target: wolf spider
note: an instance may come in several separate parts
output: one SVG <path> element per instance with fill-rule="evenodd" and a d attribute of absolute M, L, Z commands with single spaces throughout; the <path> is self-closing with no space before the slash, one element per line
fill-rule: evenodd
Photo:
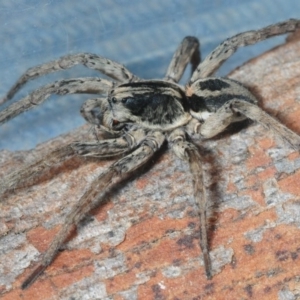
<path fill-rule="evenodd" d="M 205 139 L 212 138 L 226 129 L 229 124 L 247 119 L 251 119 L 260 123 L 299 150 L 300 137 L 258 107 L 256 98 L 239 82 L 226 78 L 211 77 L 215 72 L 239 47 L 254 44 L 267 38 L 295 31 L 300 25 L 300 20 L 291 19 L 258 30 L 241 33 L 225 40 L 200 63 L 199 41 L 193 37 L 185 37 L 174 54 L 163 80 L 142 80 L 118 63 L 94 54 L 84 53 L 64 56 L 57 60 L 31 68 L 17 81 L 0 103 L 11 99 L 20 88 L 30 80 L 46 74 L 68 68 L 80 64 L 98 71 L 115 80 L 111 81 L 100 78 L 78 78 L 57 81 L 40 88 L 0 112 L 0 123 L 3 123 L 40 104 L 53 94 L 65 95 L 75 93 L 104 94 L 104 97 L 86 100 L 81 109 L 81 113 L 88 123 L 96 126 L 101 130 L 110 135 L 110 139 L 83 142 L 85 141 L 74 142 L 50 152 L 44 157 L 6 176 L 0 184 L 0 193 L 4 195 L 17 189 L 31 185 L 54 164 L 59 164 L 73 156 L 104 158 L 122 156 L 95 179 L 66 218 L 64 224 L 44 254 L 38 266 L 22 284 L 23 290 L 31 285 L 53 260 L 67 237 L 73 225 L 77 224 L 93 206 L 98 198 L 119 179 L 144 165 L 159 149 L 166 140 L 178 157 L 188 162 L 194 183 L 194 197 L 199 208 L 200 228 L 200 245 L 202 250 L 206 277 L 211 280 L 213 274 L 209 253 L 207 225 L 205 189 L 203 183 L 204 178 L 201 155 L 191 139 L 196 136 Z M 185 87 L 178 84 L 188 63 L 192 65 L 192 76 Z"/>

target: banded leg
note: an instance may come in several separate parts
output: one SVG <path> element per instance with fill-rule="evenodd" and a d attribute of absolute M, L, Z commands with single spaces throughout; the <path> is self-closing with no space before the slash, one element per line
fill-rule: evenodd
<path fill-rule="evenodd" d="M 11 88 L 7 94 L 4 98 L 0 99 L 0 104 L 1 104 L 12 98 L 16 93 L 18 91 L 29 81 L 41 76 L 58 71 L 71 68 L 72 67 L 79 64 L 83 65 L 88 68 L 96 70 L 120 82 L 129 82 L 138 80 L 138 77 L 134 75 L 122 65 L 118 63 L 100 56 L 94 54 L 86 53 L 80 53 L 76 54 L 64 56 L 58 59 L 35 67 L 28 69 L 17 81 Z"/>
<path fill-rule="evenodd" d="M 257 106 L 247 102 L 238 100 L 233 100 L 231 104 L 231 108 L 234 112 L 243 114 L 248 118 L 260 123 L 269 130 L 270 130 L 276 135 L 280 136 L 284 140 L 288 142 L 295 150 L 299 150 L 300 144 L 300 136 L 272 117 Z"/>
<path fill-rule="evenodd" d="M 161 146 L 165 139 L 163 134 L 157 131 L 148 135 L 139 148 L 132 153 L 114 163 L 114 164 L 101 174 L 99 175 L 97 179 L 93 181 L 91 185 L 71 211 L 67 217 L 66 220 L 61 229 L 52 242 L 48 249 L 44 254 L 40 263 L 26 280 L 22 283 L 22 289 L 29 287 L 47 267 L 53 260 L 67 237 L 73 226 L 77 224 L 91 208 L 95 206 L 101 196 L 116 182 L 116 178 L 121 178 L 125 175 L 135 170 L 145 164 Z"/>
<path fill-rule="evenodd" d="M 145 130 L 143 129 L 136 128 L 125 134 L 121 137 L 112 139 L 102 140 L 95 142 L 75 142 L 60 148 L 49 153 L 41 159 L 29 164 L 25 165 L 22 169 L 7 175 L 0 181 L 0 195 L 13 191 L 17 189 L 34 185 L 39 180 L 40 176 L 50 169 L 61 164 L 68 159 L 75 155 L 90 157 L 96 157 L 101 158 L 117 156 L 125 153 L 137 147 L 145 139 L 146 135 Z"/>
<path fill-rule="evenodd" d="M 2 111 L 0 113 L 0 124 L 4 123 L 24 112 L 31 109 L 36 106 L 42 103 L 53 94 L 63 95 L 68 94 L 80 93 L 95 94 L 100 94 L 104 92 L 109 90 L 113 85 L 113 83 L 107 80 L 99 78 L 77 78 L 73 79 L 57 81 L 51 84 L 46 85 L 35 91 L 30 94 L 22 99 L 12 104 Z"/>
<path fill-rule="evenodd" d="M 290 20 L 272 25 L 266 27 L 259 30 L 254 31 L 249 31 L 242 33 L 236 35 L 232 37 L 225 40 L 202 61 L 196 69 L 191 78 L 189 84 L 191 84 L 198 79 L 208 77 L 212 75 L 230 56 L 234 54 L 239 47 L 250 45 L 257 43 L 271 37 L 295 31 L 296 29 L 300 28 L 300 20 L 294 19 L 290 19 Z"/>
<path fill-rule="evenodd" d="M 183 40 L 176 50 L 174 54 L 167 70 L 166 74 L 164 78 L 165 80 L 177 83 L 181 78 L 183 74 L 188 63 L 190 62 L 192 66 L 192 71 L 193 73 L 200 62 L 199 42 L 197 38 L 188 36 L 183 39 Z"/>
<path fill-rule="evenodd" d="M 194 197 L 196 201 L 198 208 L 198 213 L 200 221 L 200 245 L 203 255 L 204 266 L 206 275 L 208 279 L 212 279 L 212 270 L 211 261 L 209 255 L 209 247 L 207 230 L 208 226 L 207 217 L 207 201 L 205 189 L 204 184 L 204 175 L 202 165 L 202 160 L 199 151 L 195 145 L 185 140 L 185 133 L 182 129 L 178 129 L 171 133 L 168 139 L 172 146 L 174 153 L 180 158 L 184 160 L 188 161 L 191 172 L 193 177 L 194 193 Z"/>
<path fill-rule="evenodd" d="M 142 141 L 146 138 L 146 131 L 142 128 L 132 128 L 129 132 L 125 133 L 122 137 L 117 138 L 102 140 L 95 142 L 84 142 L 86 143 L 78 142 L 72 143 L 70 146 L 77 155 L 88 157 L 108 158 L 109 157 L 118 156 L 127 152 L 135 148 L 140 145 Z"/>
<path fill-rule="evenodd" d="M 212 137 L 223 131 L 228 125 L 241 119 L 240 113 L 245 117 L 258 122 L 268 129 L 272 131 L 275 135 L 279 135 L 282 139 L 286 141 L 297 150 L 299 150 L 300 144 L 300 136 L 285 126 L 265 112 L 260 108 L 256 105 L 242 100 L 233 99 L 220 108 L 215 114 L 206 119 L 204 123 L 198 127 L 198 131 L 203 137 L 208 138 Z"/>

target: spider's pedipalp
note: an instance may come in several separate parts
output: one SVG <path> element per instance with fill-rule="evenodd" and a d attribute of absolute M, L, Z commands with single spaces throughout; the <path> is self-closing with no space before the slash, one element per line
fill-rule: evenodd
<path fill-rule="evenodd" d="M 106 132 L 113 133 L 114 136 L 117 132 L 112 131 L 113 123 L 113 117 L 112 112 L 109 106 L 109 104 L 106 98 L 95 98 L 93 99 L 89 99 L 84 102 L 81 107 L 80 112 L 83 117 L 87 122 L 91 124 L 96 125 L 101 128 Z"/>
<path fill-rule="evenodd" d="M 85 66 L 88 68 L 96 70 L 120 82 L 136 81 L 140 79 L 133 74 L 127 69 L 122 65 L 118 63 L 98 55 L 89 53 L 80 53 L 78 54 L 66 55 L 56 60 L 31 68 L 26 71 L 11 88 L 4 98 L 0 99 L 0 104 L 1 104 L 12 98 L 27 82 L 41 76 L 58 71 L 70 68 L 76 65 L 80 64 Z"/>
<path fill-rule="evenodd" d="M 120 179 L 142 166 L 148 161 L 161 146 L 165 140 L 164 134 L 159 131 L 148 132 L 147 136 L 139 147 L 133 152 L 115 162 L 106 170 L 97 177 L 76 204 L 66 218 L 65 222 L 59 232 L 54 239 L 47 250 L 44 254 L 40 263 L 22 285 L 22 289 L 25 289 L 31 285 L 52 261 L 61 247 L 67 237 L 73 226 L 77 225 L 80 220 L 98 203 L 105 200 L 104 195 L 109 188 Z"/>
<path fill-rule="evenodd" d="M 42 103 L 53 94 L 63 95 L 68 94 L 80 93 L 95 94 L 100 94 L 109 90 L 113 85 L 113 83 L 105 79 L 97 78 L 91 77 L 93 78 L 79 78 L 64 80 L 57 81 L 51 84 L 46 85 L 33 92 L 27 96 L 20 100 L 12 104 L 2 111 L 0 113 L 0 124 L 4 123 L 24 112 L 31 109 L 36 106 Z"/>
<path fill-rule="evenodd" d="M 192 66 L 192 71 L 193 73 L 200 62 L 199 42 L 197 38 L 189 36 L 185 37 L 176 50 L 174 54 L 167 70 L 166 74 L 164 78 L 165 80 L 177 83 L 181 78 L 183 74 L 188 63 L 190 62 Z"/>
<path fill-rule="evenodd" d="M 175 130 L 169 135 L 168 139 L 175 154 L 180 158 L 184 160 L 188 161 L 189 165 L 193 178 L 194 192 L 194 196 L 196 203 L 198 207 L 198 212 L 200 223 L 200 245 L 203 255 L 203 259 L 206 276 L 208 279 L 212 279 L 212 269 L 211 262 L 209 254 L 208 229 L 207 214 L 207 200 L 204 183 L 204 174 L 202 166 L 202 161 L 199 151 L 195 145 L 190 142 L 187 142 L 185 136 L 185 131 L 180 128 Z"/>
<path fill-rule="evenodd" d="M 81 107 L 80 112 L 82 116 L 88 123 L 96 125 L 102 124 L 101 123 L 98 116 L 96 114 L 95 116 L 94 110 L 100 107 L 102 103 L 106 101 L 106 99 L 104 98 L 96 98 L 92 99 L 89 99 L 84 102 Z"/>
<path fill-rule="evenodd" d="M 111 107 L 109 105 L 107 98 L 95 98 L 93 99 L 89 99 L 84 102 L 81 107 L 80 112 L 84 119 L 89 123 L 93 125 L 97 125 L 97 127 L 103 132 L 109 135 L 109 136 L 118 137 L 122 135 L 121 129 L 125 126 L 125 124 L 121 124 L 114 118 Z"/>
<path fill-rule="evenodd" d="M 196 69 L 191 78 L 189 83 L 190 85 L 198 79 L 207 77 L 212 75 L 222 64 L 225 61 L 232 55 L 234 54 L 239 47 L 250 45 L 257 43 L 271 37 L 288 33 L 293 32 L 298 28 L 300 28 L 300 20 L 294 19 L 290 19 L 290 20 L 265 27 L 261 29 L 254 31 L 249 31 L 238 34 L 232 37 L 225 40 L 202 61 Z"/>

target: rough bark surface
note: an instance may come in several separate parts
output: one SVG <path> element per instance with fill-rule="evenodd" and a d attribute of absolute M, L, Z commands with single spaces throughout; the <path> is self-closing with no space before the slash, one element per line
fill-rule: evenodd
<path fill-rule="evenodd" d="M 44 176 L 37 185 L 11 195 L 0 203 L 0 298 L 5 300 L 30 299 L 214 299 L 299 299 L 300 291 L 300 154 L 260 125 L 254 123 L 237 132 L 224 134 L 218 138 L 201 144 L 205 157 L 204 167 L 207 175 L 206 183 L 213 219 L 210 231 L 211 251 L 214 273 L 213 279 L 208 281 L 205 277 L 200 248 L 197 212 L 193 198 L 192 179 L 186 163 L 178 160 L 168 149 L 153 161 L 153 168 L 148 168 L 110 193 L 105 204 L 92 211 L 66 244 L 64 249 L 46 271 L 28 290 L 22 291 L 19 286 L 36 264 L 63 222 L 66 214 L 83 193 L 94 177 L 109 165 L 111 161 L 90 162 L 76 158 L 70 160 L 51 173 Z M 300 135 L 300 40 L 294 36 L 287 43 L 256 58 L 234 71 L 230 76 L 242 82 L 256 94 L 264 109 Z M 24 163 L 44 155 L 49 150 L 73 140 L 85 139 L 89 128 L 85 126 L 78 130 L 40 145 L 35 150 L 13 153 L 6 151 L 0 152 L 1 177 L 11 170 L 21 167 Z"/>

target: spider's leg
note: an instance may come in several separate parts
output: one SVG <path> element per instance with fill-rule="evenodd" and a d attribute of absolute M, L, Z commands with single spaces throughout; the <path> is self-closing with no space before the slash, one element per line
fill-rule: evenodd
<path fill-rule="evenodd" d="M 101 158 L 117 156 L 125 153 L 137 147 L 142 142 L 146 135 L 145 129 L 140 128 L 133 128 L 122 136 L 118 138 L 96 141 L 98 142 L 74 142 L 53 151 L 52 151 L 42 158 L 26 165 L 23 168 L 5 176 L 6 177 L 0 181 L 0 195 L 6 194 L 20 188 L 31 186 L 35 184 L 40 178 L 40 176 L 50 169 L 61 164 L 68 159 L 75 155 L 90 157 L 101 157 Z"/>
<path fill-rule="evenodd" d="M 4 123 L 24 112 L 42 103 L 52 94 L 56 94 L 61 95 L 78 93 L 95 94 L 101 94 L 109 90 L 113 85 L 113 83 L 107 80 L 99 78 L 95 78 L 77 78 L 57 81 L 51 84 L 46 85 L 33 92 L 27 96 L 20 100 L 12 104 L 2 111 L 0 113 L 0 124 Z"/>
<path fill-rule="evenodd" d="M 231 105 L 232 99 L 222 106 L 212 114 L 203 122 L 196 121 L 190 122 L 189 127 L 194 130 L 194 133 L 199 133 L 202 137 L 207 138 L 211 138 L 217 135 L 222 132 L 232 123 L 244 120 L 247 118 L 244 115 L 240 116 L 231 109 Z"/>
<path fill-rule="evenodd" d="M 230 104 L 230 108 L 233 112 L 242 114 L 248 118 L 258 122 L 268 129 L 272 131 L 275 135 L 279 135 L 282 139 L 288 142 L 295 150 L 299 150 L 300 146 L 300 136 L 291 130 L 271 116 L 265 112 L 258 106 L 244 101 L 238 100 L 232 100 Z"/>
<path fill-rule="evenodd" d="M 145 139 L 146 135 L 146 131 L 142 128 L 137 127 L 130 129 L 131 130 L 118 138 L 114 138 L 110 139 L 102 140 L 95 142 L 75 142 L 70 145 L 76 154 L 77 155 L 88 157 L 98 157 L 103 158 L 117 156 L 129 151 L 137 147 Z"/>
<path fill-rule="evenodd" d="M 189 36 L 183 39 L 183 40 L 176 50 L 174 54 L 167 70 L 166 74 L 164 78 L 165 80 L 177 83 L 181 78 L 183 74 L 188 63 L 190 62 L 192 66 L 192 71 L 193 73 L 200 62 L 199 42 L 197 38 Z"/>
<path fill-rule="evenodd" d="M 7 94 L 4 98 L 0 99 L 0 104 L 12 98 L 20 88 L 24 85 L 29 81 L 36 78 L 50 73 L 62 70 L 67 69 L 79 64 L 83 65 L 88 68 L 96 70 L 120 82 L 128 82 L 135 81 L 139 79 L 138 77 L 134 75 L 122 65 L 118 63 L 95 54 L 85 53 L 80 53 L 76 54 L 64 56 L 58 59 L 35 67 L 28 69 L 18 80 L 11 88 Z"/>
<path fill-rule="evenodd" d="M 284 140 L 290 143 L 294 148 L 298 150 L 300 146 L 300 136 L 282 124 L 274 118 L 265 112 L 255 104 L 250 103 L 246 101 L 237 99 L 232 99 L 226 103 L 213 114 L 207 118 L 203 124 L 199 123 L 200 124 L 194 126 L 196 132 L 201 134 L 205 138 L 210 138 L 215 136 L 225 130 L 228 125 L 234 122 L 240 121 L 247 118 L 260 123 L 270 130 L 275 134 L 280 136 Z"/>
<path fill-rule="evenodd" d="M 194 193 L 195 200 L 199 210 L 198 212 L 200 221 L 200 245 L 203 255 L 204 266 L 206 275 L 209 280 L 212 276 L 212 270 L 211 261 L 209 255 L 209 247 L 207 230 L 208 226 L 206 211 L 207 213 L 207 202 L 205 189 L 204 184 L 204 175 L 202 166 L 200 153 L 195 145 L 191 143 L 186 141 L 185 137 L 185 133 L 183 129 L 178 129 L 173 131 L 168 138 L 174 152 L 178 157 L 189 162 L 190 169 L 193 177 Z"/>
<path fill-rule="evenodd" d="M 222 64 L 225 61 L 232 55 L 233 55 L 238 48 L 244 46 L 251 45 L 264 40 L 271 37 L 295 31 L 296 29 L 300 28 L 300 20 L 294 19 L 290 19 L 290 20 L 265 27 L 261 29 L 254 31 L 249 31 L 238 34 L 232 37 L 225 40 L 202 61 L 196 69 L 192 76 L 189 84 L 191 85 L 194 82 L 199 79 L 211 76 Z"/>
<path fill-rule="evenodd" d="M 62 227 L 50 245 L 48 249 L 44 254 L 40 263 L 27 279 L 22 283 L 22 289 L 24 289 L 31 285 L 53 260 L 74 225 L 76 225 L 92 207 L 99 203 L 99 196 L 103 202 L 104 194 L 117 180 L 115 178 L 121 178 L 145 164 L 161 146 L 165 139 L 164 135 L 161 132 L 157 131 L 149 133 L 138 149 L 113 164 L 105 171 L 96 178 L 88 189 L 83 195 L 77 204 L 73 208 L 67 217 Z"/>

